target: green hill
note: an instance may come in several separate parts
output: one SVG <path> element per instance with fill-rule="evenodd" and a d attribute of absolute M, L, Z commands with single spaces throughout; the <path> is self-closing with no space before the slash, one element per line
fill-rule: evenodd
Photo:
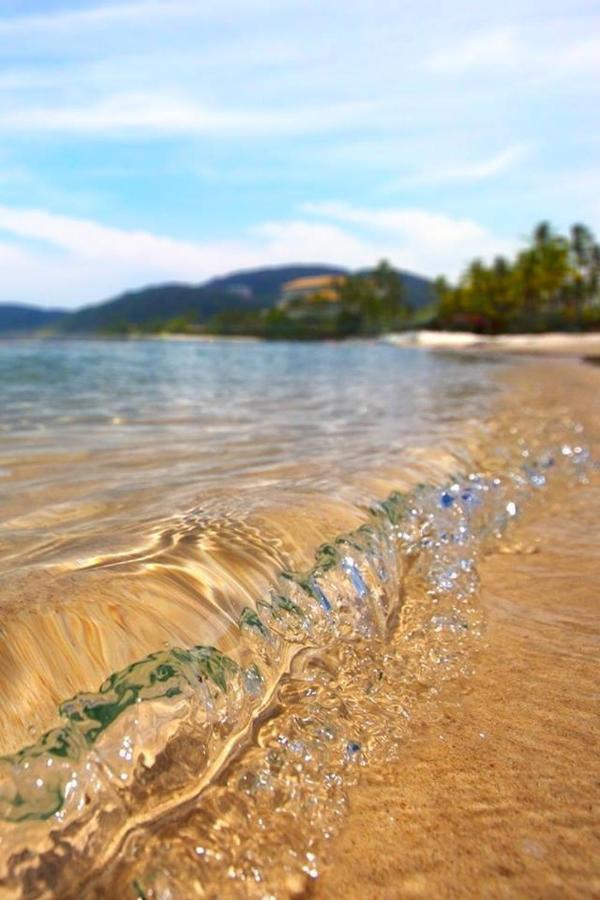
<path fill-rule="evenodd" d="M 62 310 L 51 310 L 20 304 L 0 304 L 0 334 L 7 336 L 19 336 L 56 328 L 69 314 Z"/>
<path fill-rule="evenodd" d="M 344 271 L 336 267 L 298 265 L 238 272 L 214 279 L 202 285 L 172 283 L 148 287 L 126 293 L 97 305 L 85 307 L 68 316 L 60 325 L 60 331 L 68 333 L 92 333 L 100 331 L 117 331 L 128 326 L 140 328 L 155 327 L 160 323 L 183 316 L 201 324 L 216 313 L 232 310 L 253 310 L 274 305 L 279 297 L 281 287 L 286 281 L 307 275 L 336 274 Z"/>
<path fill-rule="evenodd" d="M 235 272 L 199 285 L 172 283 L 151 286 L 128 292 L 95 305 L 85 306 L 73 312 L 37 309 L 33 307 L 0 304 L 0 334 L 11 335 L 33 334 L 50 330 L 55 334 L 69 335 L 124 332 L 129 329 L 160 330 L 161 324 L 182 317 L 199 325 L 218 313 L 240 310 L 252 311 L 275 306 L 280 297 L 283 283 L 301 277 L 333 274 L 346 274 L 347 270 L 335 266 L 299 264 Z M 405 287 L 408 302 L 415 310 L 426 306 L 433 301 L 432 285 L 428 280 L 408 273 L 400 273 Z"/>

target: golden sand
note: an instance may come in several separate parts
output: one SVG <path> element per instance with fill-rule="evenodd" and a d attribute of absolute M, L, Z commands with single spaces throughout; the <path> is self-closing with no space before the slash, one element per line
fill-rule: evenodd
<path fill-rule="evenodd" d="M 599 681 L 600 490 L 589 485 L 584 491 L 550 493 L 543 507 L 532 509 L 512 532 L 509 544 L 486 559 L 482 566 L 482 601 L 489 623 L 472 678 L 445 690 L 436 722 L 422 722 L 393 765 L 375 770 L 367 768 L 364 779 L 351 795 L 351 811 L 342 834 L 332 842 L 321 877 L 314 883 L 311 895 L 320 898 L 480 897 L 524 897 L 555 898 L 600 896 L 600 841 L 597 689 Z M 533 372 L 550 404 L 572 410 L 586 426 L 587 439 L 598 454 L 600 423 L 596 415 L 600 372 L 584 365 L 564 364 L 550 368 L 518 371 L 511 377 L 522 380 L 524 372 Z"/>

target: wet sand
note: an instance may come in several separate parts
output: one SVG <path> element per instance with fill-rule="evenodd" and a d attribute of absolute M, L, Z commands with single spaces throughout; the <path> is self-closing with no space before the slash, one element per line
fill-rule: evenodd
<path fill-rule="evenodd" d="M 600 580 L 600 491 L 597 485 L 573 492 L 551 493 L 544 506 L 531 509 L 512 532 L 508 544 L 483 562 L 481 601 L 487 616 L 488 630 L 476 657 L 474 676 L 444 689 L 437 722 L 416 724 L 416 737 L 404 745 L 395 764 L 377 770 L 367 767 L 362 782 L 350 795 L 351 811 L 342 833 L 333 841 L 311 895 L 320 898 L 475 897 L 596 897 L 600 895 L 600 843 L 597 691 L 599 650 L 598 587 Z M 565 364 L 537 374 L 552 400 L 569 406 L 586 426 L 586 436 L 598 456 L 599 425 L 592 419 L 600 383 L 600 373 L 589 367 Z"/>

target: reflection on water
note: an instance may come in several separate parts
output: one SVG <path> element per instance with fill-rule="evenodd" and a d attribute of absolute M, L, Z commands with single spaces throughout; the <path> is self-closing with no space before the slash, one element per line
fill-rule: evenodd
<path fill-rule="evenodd" d="M 436 625 L 412 624 L 455 639 L 478 619 L 470 604 L 479 542 L 512 513 L 513 493 L 544 478 L 539 458 L 523 482 L 501 483 L 452 481 L 452 474 L 471 472 L 475 451 L 490 434 L 483 420 L 494 391 L 489 367 L 376 344 L 316 345 L 73 342 L 6 344 L 0 347 L 0 528 L 1 604 L 0 709 L 4 721 L 1 750 L 9 754 L 53 729 L 40 744 L 4 763 L 0 803 L 8 830 L 2 834 L 3 854 L 31 845 L 51 854 L 42 864 L 13 855 L 10 884 L 37 896 L 56 878 L 62 852 L 88 867 L 113 858 L 112 878 L 125 881 L 140 896 L 187 896 L 173 891 L 190 846 L 183 841 L 182 858 L 133 879 L 127 859 L 139 856 L 139 848 L 114 854 L 127 832 L 146 844 L 151 820 L 161 843 L 161 810 L 190 798 L 216 773 L 262 710 L 271 710 L 275 697 L 285 719 L 276 718 L 292 750 L 281 757 L 282 787 L 294 773 L 295 686 L 283 701 L 290 665 L 305 677 L 316 649 L 314 696 L 346 708 L 339 762 L 358 759 L 366 739 L 350 710 L 354 694 L 334 687 L 330 679 L 373 681 L 374 669 L 404 664 L 385 648 L 400 611 L 406 559 L 419 557 L 415 578 L 452 598 L 447 610 L 440 601 Z M 328 756 L 313 773 L 305 757 L 295 799 L 310 806 L 310 778 L 336 777 L 337 763 Z M 220 802 L 231 811 L 231 784 L 220 794 L 216 810 L 200 813 L 204 843 L 213 841 Z M 512 441 L 485 472 L 515 472 Z M 318 744 L 328 726 L 320 713 L 308 729 Z M 391 708 L 384 704 L 371 721 L 379 734 Z M 69 840 L 48 837 L 53 822 L 72 832 Z M 434 558 L 420 541 L 436 533 Z M 479 522 L 480 499 L 496 497 Z M 405 493 L 377 506 L 394 489 Z M 406 517 L 413 515 L 415 528 L 406 532 Z M 419 482 L 434 486 L 419 494 Z"/>
<path fill-rule="evenodd" d="M 347 490 L 349 478 L 397 461 L 399 445 L 450 439 L 452 424 L 479 413 L 486 368 L 482 363 L 466 373 L 460 363 L 379 345 L 252 345 L 161 342 L 120 343 L 98 342 L 4 344 L 0 347 L 2 522 L 11 525 L 2 532 L 0 551 L 8 564 L 19 563 L 19 551 L 55 561 L 88 546 L 90 536 L 100 543 L 104 532 L 119 530 L 141 519 L 187 507 L 187 501 L 220 491 L 229 498 L 244 489 L 299 488 L 334 494 Z"/>
<path fill-rule="evenodd" d="M 231 653 L 237 641 L 236 623 L 243 606 L 265 591 L 278 569 L 306 566 L 318 543 L 363 521 L 362 506 L 393 488 L 433 478 L 455 465 L 467 446 L 465 424 L 482 413 L 489 384 L 486 365 L 466 368 L 452 361 L 376 344 L 314 345 L 152 342 L 22 342 L 0 346 L 0 488 L 0 582 L 2 586 L 0 677 L 0 710 L 7 725 L 0 741 L 0 751 L 21 746 L 31 721 L 43 729 L 54 725 L 56 704 L 81 689 L 93 690 L 105 676 L 162 647 L 204 642 Z"/>

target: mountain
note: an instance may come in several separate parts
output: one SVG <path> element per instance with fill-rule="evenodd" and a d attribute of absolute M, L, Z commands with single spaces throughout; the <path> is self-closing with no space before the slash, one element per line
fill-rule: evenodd
<path fill-rule="evenodd" d="M 407 300 L 411 308 L 415 311 L 431 305 L 436 300 L 433 283 L 424 277 L 403 271 L 399 271 L 405 290 Z"/>
<path fill-rule="evenodd" d="M 254 310 L 275 305 L 280 298 L 283 284 L 296 278 L 321 275 L 347 274 L 348 270 L 332 265 L 293 265 L 240 271 L 197 285 L 174 283 L 152 286 L 128 292 L 95 305 L 85 306 L 73 312 L 58 310 L 45 310 L 27 306 L 0 304 L 0 335 L 20 335 L 48 331 L 57 334 L 92 334 L 98 332 L 120 332 L 129 326 L 144 328 L 179 317 L 189 317 L 200 324 L 215 314 L 231 310 Z M 416 310 L 428 305 L 433 301 L 432 285 L 427 279 L 400 271 L 409 304 Z"/>
<path fill-rule="evenodd" d="M 0 334 L 5 336 L 29 334 L 48 329 L 55 329 L 69 314 L 62 310 L 49 310 L 21 304 L 0 304 Z"/>
<path fill-rule="evenodd" d="M 273 306 L 279 298 L 282 285 L 287 281 L 304 276 L 328 274 L 343 274 L 344 269 L 326 266 L 295 265 L 237 272 L 223 277 L 216 278 L 202 285 L 193 285 L 173 283 L 149 287 L 129 292 L 97 305 L 85 307 L 71 314 L 60 325 L 60 331 L 71 333 L 86 333 L 116 329 L 125 324 L 140 326 L 180 316 L 193 315 L 195 321 L 202 322 L 214 314 L 225 310 L 242 309 L 251 310 Z"/>

